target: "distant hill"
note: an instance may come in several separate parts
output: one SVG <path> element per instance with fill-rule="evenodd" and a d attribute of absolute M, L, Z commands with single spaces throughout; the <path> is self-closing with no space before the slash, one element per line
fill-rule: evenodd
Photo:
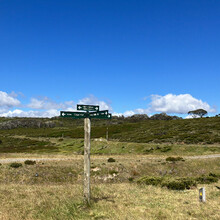
<path fill-rule="evenodd" d="M 49 128 L 55 127 L 55 123 L 54 122 L 50 120 L 40 119 L 29 119 L 31 118 L 16 119 L 18 118 L 14 119 L 13 118 L 9 120 L 2 120 L 2 122 L 0 122 L 0 129 L 5 130 L 19 128 L 36 128 L 51 127 Z"/>
<path fill-rule="evenodd" d="M 179 120 L 180 118 L 173 118 L 165 119 L 167 115 L 159 116 L 160 119 L 149 118 L 144 115 L 136 115 L 128 118 L 120 117 L 113 117 L 112 120 L 96 120 L 92 119 L 92 138 L 106 137 L 107 126 L 109 139 L 128 142 L 151 143 L 174 143 L 197 144 L 211 144 L 220 143 L 220 117 L 216 117 Z M 55 137 L 63 137 L 61 136 L 76 138 L 84 138 L 83 119 L 73 119 L 56 117 L 51 119 L 39 118 L 0 118 L 0 136 L 9 135 L 23 135 L 36 137 L 40 136 Z"/>

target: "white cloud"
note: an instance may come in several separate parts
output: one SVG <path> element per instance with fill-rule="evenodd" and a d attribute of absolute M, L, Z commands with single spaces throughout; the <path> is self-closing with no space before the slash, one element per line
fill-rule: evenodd
<path fill-rule="evenodd" d="M 164 96 L 156 95 L 151 95 L 151 101 L 148 108 L 139 108 L 132 110 L 128 110 L 123 113 L 118 113 L 114 112 L 111 106 L 107 101 L 99 100 L 96 96 L 91 95 L 82 99 L 78 101 L 78 104 L 95 105 L 99 105 L 101 110 L 108 110 L 114 113 L 112 114 L 114 115 L 120 116 L 124 115 L 126 117 L 131 116 L 135 114 L 147 114 L 149 115 L 156 112 L 160 112 L 182 114 L 187 114 L 188 111 L 195 110 L 200 108 L 204 109 L 209 113 L 217 111 L 207 103 L 193 97 L 189 94 L 184 94 L 176 95 L 172 94 L 168 94 Z M 14 107 L 19 106 L 21 107 L 21 103 L 16 97 L 15 93 L 8 94 L 4 92 L 0 91 L 0 116 L 9 117 L 53 117 L 59 115 L 59 110 L 76 111 L 76 105 L 74 101 L 69 101 L 58 103 L 52 100 L 47 97 L 39 98 L 31 98 L 30 103 L 24 107 L 30 108 L 28 110 L 20 109 L 14 109 Z"/>
<path fill-rule="evenodd" d="M 126 111 L 122 114 L 126 117 L 131 116 L 135 114 L 135 112 L 131 110 L 127 110 L 129 111 Z"/>
<path fill-rule="evenodd" d="M 188 115 L 184 118 L 187 119 L 200 118 L 200 116 L 196 115 L 192 116 L 194 115 Z"/>
<path fill-rule="evenodd" d="M 20 105 L 20 101 L 17 99 L 6 93 L 7 92 L 0 91 L 0 107 L 5 108 L 9 108 L 13 107 L 18 106 Z"/>
<path fill-rule="evenodd" d="M 109 104 L 104 101 L 97 100 L 99 99 L 95 97 L 96 96 L 91 95 L 88 97 L 84 98 L 78 101 L 80 102 L 77 104 L 93 105 L 98 105 L 100 106 L 100 110 L 107 110 L 112 111 L 112 107 L 109 105 L 111 104 Z"/>
<path fill-rule="evenodd" d="M 149 112 L 150 114 L 149 109 L 143 109 L 139 108 L 134 110 L 135 112 L 135 114 L 149 114 Z"/>
<path fill-rule="evenodd" d="M 32 111 L 34 110 L 25 111 L 18 109 L 14 109 L 16 110 L 6 112 L 6 113 L 1 114 L 1 116 L 6 117 L 46 117 L 50 118 L 55 116 L 59 116 L 59 111 L 54 109 L 49 110 L 45 111 Z"/>
<path fill-rule="evenodd" d="M 128 110 L 123 113 L 119 113 L 113 112 L 112 115 L 115 116 L 119 116 L 117 117 L 122 116 L 128 117 L 131 116 L 135 114 L 148 114 L 149 113 L 148 109 L 139 109 L 141 108 L 133 110 Z"/>
<path fill-rule="evenodd" d="M 117 116 L 118 117 L 123 116 L 123 113 L 121 113 L 113 112 L 112 114 L 113 116 Z"/>
<path fill-rule="evenodd" d="M 57 103 L 54 101 L 53 101 L 47 97 L 44 97 L 40 99 L 32 98 L 31 97 L 31 101 L 27 106 L 28 108 L 37 109 L 43 109 L 47 110 L 52 109 L 60 109 L 65 110 L 65 109 L 70 107 L 74 105 L 74 102 L 73 101 L 69 101 L 62 103 Z"/>
<path fill-rule="evenodd" d="M 29 110 L 20 109 L 8 110 L 11 108 L 0 108 L 0 116 L 7 117 L 50 117 L 59 116 L 60 113 L 59 110 L 72 111 L 76 111 L 76 104 L 72 101 L 68 101 L 60 103 L 58 103 L 52 100 L 47 97 L 44 97 L 40 98 L 31 98 L 30 103 L 24 107 L 29 108 Z M 83 98 L 84 99 L 79 100 L 78 104 L 99 105 L 101 110 L 112 110 L 111 106 L 104 101 L 98 100 L 95 96 L 91 96 Z M 15 106 L 10 106 L 13 107 Z"/>
<path fill-rule="evenodd" d="M 8 108 L 5 108 L 1 107 L 0 110 L 0 114 L 4 113 L 8 111 Z"/>
<path fill-rule="evenodd" d="M 189 110 L 190 111 L 202 108 L 208 112 L 215 112 L 217 111 L 213 108 L 207 103 L 193 97 L 189 94 L 184 94 L 176 95 L 172 94 L 168 94 L 164 96 L 156 95 L 152 95 L 151 97 L 151 101 L 149 109 L 148 107 L 149 112 L 161 112 L 170 113 L 187 114 Z"/>
<path fill-rule="evenodd" d="M 161 112 L 179 114 L 186 114 L 190 111 L 198 109 L 203 109 L 210 113 L 216 112 L 216 109 L 211 107 L 209 104 L 193 97 L 189 94 L 184 94 L 176 95 L 172 94 L 168 94 L 164 96 L 156 95 L 151 95 L 151 101 L 149 105 L 151 107 L 144 109 L 140 108 L 132 110 L 128 110 L 123 113 L 113 113 L 113 115 L 119 116 L 123 115 L 126 117 L 131 116 L 135 114 L 146 114 L 150 117 L 152 113 L 159 112 Z M 191 116 L 187 116 L 187 118 L 191 118 Z"/>

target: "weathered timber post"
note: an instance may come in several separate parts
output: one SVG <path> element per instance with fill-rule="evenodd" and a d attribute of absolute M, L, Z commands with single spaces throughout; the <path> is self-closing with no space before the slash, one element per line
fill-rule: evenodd
<path fill-rule="evenodd" d="M 90 118 L 85 118 L 84 121 L 84 198 L 87 203 L 90 204 L 90 140 L 91 126 L 91 122 Z"/>

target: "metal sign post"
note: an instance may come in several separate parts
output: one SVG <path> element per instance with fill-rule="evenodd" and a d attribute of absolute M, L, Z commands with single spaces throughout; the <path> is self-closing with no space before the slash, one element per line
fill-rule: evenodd
<path fill-rule="evenodd" d="M 87 204 L 90 204 L 91 191 L 90 186 L 90 149 L 91 129 L 91 118 L 100 119 L 111 119 L 112 115 L 107 111 L 109 110 L 99 111 L 99 106 L 89 105 L 77 105 L 77 110 L 83 111 L 87 111 L 85 112 L 79 112 L 61 111 L 60 113 L 60 117 L 65 117 L 77 119 L 84 118 L 84 198 Z"/>

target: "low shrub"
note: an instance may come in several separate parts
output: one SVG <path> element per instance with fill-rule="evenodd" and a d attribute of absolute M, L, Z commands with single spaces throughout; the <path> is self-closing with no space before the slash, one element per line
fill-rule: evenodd
<path fill-rule="evenodd" d="M 22 164 L 20 163 L 15 162 L 13 163 L 12 164 L 11 162 L 10 167 L 14 168 L 18 168 L 22 166 Z"/>
<path fill-rule="evenodd" d="M 154 151 L 154 148 L 152 147 L 150 148 L 148 148 L 144 150 L 144 153 L 148 154 L 149 153 Z"/>
<path fill-rule="evenodd" d="M 109 162 L 113 162 L 117 161 L 113 158 L 108 158 L 107 162 L 108 161 Z"/>
<path fill-rule="evenodd" d="M 160 150 L 161 148 L 158 144 L 156 147 L 156 150 Z"/>
<path fill-rule="evenodd" d="M 197 177 L 196 180 L 199 184 L 208 184 L 216 182 L 218 182 L 218 177 L 210 176 L 199 176 L 201 177 Z"/>
<path fill-rule="evenodd" d="M 196 187 L 197 185 L 196 181 L 194 179 L 190 178 L 177 178 L 179 179 L 164 180 L 161 185 L 161 186 L 165 186 L 169 189 L 176 190 L 181 190 L 190 189 L 192 187 Z"/>
<path fill-rule="evenodd" d="M 210 173 L 209 172 L 209 176 L 215 177 L 219 179 L 220 179 L 220 174 Z"/>
<path fill-rule="evenodd" d="M 27 160 L 23 163 L 27 165 L 32 165 L 36 164 L 36 161 L 31 160 Z"/>
<path fill-rule="evenodd" d="M 133 182 L 134 181 L 134 177 L 130 177 L 128 178 L 129 182 Z"/>
<path fill-rule="evenodd" d="M 192 187 L 196 187 L 197 185 L 197 183 L 194 178 L 190 178 L 188 177 L 186 178 L 181 178 L 180 180 L 185 184 L 185 188 L 188 189 L 190 189 Z"/>
<path fill-rule="evenodd" d="M 167 157 L 166 160 L 167 161 L 175 162 L 178 161 L 183 161 L 185 160 L 181 157 Z"/>
<path fill-rule="evenodd" d="M 0 140 L 0 144 L 2 144 L 2 140 Z"/>
<path fill-rule="evenodd" d="M 192 178 L 175 178 L 175 179 L 163 177 L 143 177 L 139 179 L 138 178 L 137 183 L 142 184 L 149 185 L 153 185 L 158 186 L 158 185 L 162 187 L 167 187 L 168 189 L 175 190 L 182 190 L 189 189 L 192 187 L 196 187 L 197 185 L 196 181 Z"/>
<path fill-rule="evenodd" d="M 173 148 L 170 146 L 167 146 L 160 148 L 160 151 L 163 152 L 167 152 L 171 150 Z"/>
<path fill-rule="evenodd" d="M 139 179 L 138 178 L 137 183 L 141 184 L 152 185 L 160 185 L 163 179 L 162 177 L 143 177 Z"/>
<path fill-rule="evenodd" d="M 165 186 L 169 189 L 176 190 L 184 190 L 185 188 L 185 184 L 182 182 L 178 180 L 173 180 L 169 181 L 163 181 L 162 185 L 160 186 Z"/>

